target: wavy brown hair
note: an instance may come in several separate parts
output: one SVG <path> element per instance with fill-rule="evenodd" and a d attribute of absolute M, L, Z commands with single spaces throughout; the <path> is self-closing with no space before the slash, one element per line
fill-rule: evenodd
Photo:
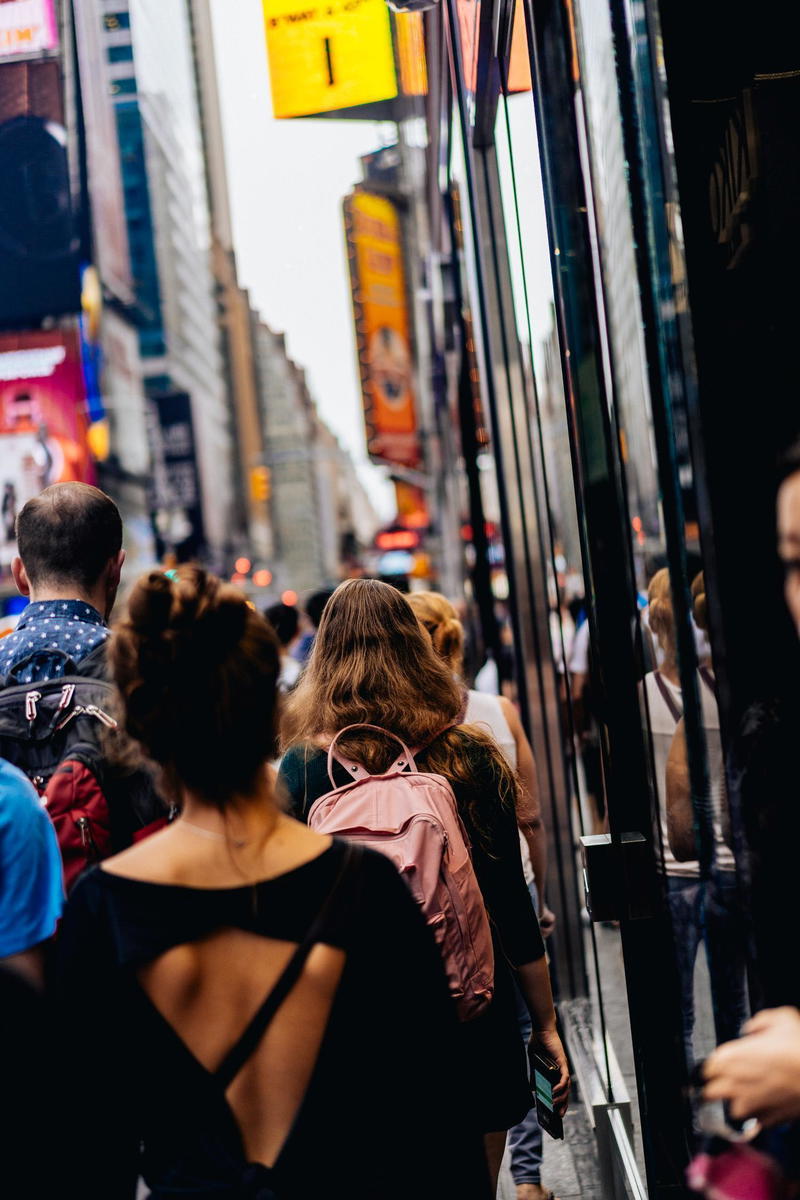
<path fill-rule="evenodd" d="M 249 794 L 255 787 L 259 771 L 276 753 L 277 683 L 280 667 L 278 639 L 266 620 L 249 606 L 241 592 L 198 567 L 184 566 L 171 578 L 161 571 L 153 571 L 138 580 L 131 591 L 125 616 L 115 625 L 108 652 L 111 671 L 120 693 L 125 730 L 162 769 L 165 785 L 177 800 L 182 784 L 222 810 L 235 794 Z"/>
<path fill-rule="evenodd" d="M 470 813 L 479 832 L 483 826 L 479 802 L 488 774 L 494 779 L 503 801 L 513 804 L 516 796 L 516 779 L 491 737 L 478 727 L 459 724 L 464 707 L 464 691 L 445 662 L 438 657 L 427 633 L 417 619 L 407 599 L 396 588 L 376 580 L 360 579 L 341 583 L 327 603 L 306 669 L 286 701 L 282 729 L 283 749 L 296 744 L 322 744 L 348 725 L 362 723 L 377 725 L 397 735 L 412 749 L 421 748 L 426 770 L 477 789 Z M 376 773 L 386 770 L 396 756 L 396 743 L 388 738 L 362 731 L 339 741 L 342 752 Z"/>

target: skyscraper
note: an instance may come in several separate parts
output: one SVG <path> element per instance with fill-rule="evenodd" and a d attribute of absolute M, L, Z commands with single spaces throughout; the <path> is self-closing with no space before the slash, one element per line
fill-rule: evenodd
<path fill-rule="evenodd" d="M 103 0 L 104 41 L 120 146 L 127 227 L 144 376 L 151 407 L 154 452 L 179 429 L 184 457 L 181 489 L 157 497 L 162 540 L 166 548 L 195 553 L 205 545 L 211 564 L 223 568 L 235 540 L 234 469 L 232 422 L 221 351 L 211 254 L 211 229 L 188 0 Z M 176 426 L 176 403 L 184 415 Z"/>

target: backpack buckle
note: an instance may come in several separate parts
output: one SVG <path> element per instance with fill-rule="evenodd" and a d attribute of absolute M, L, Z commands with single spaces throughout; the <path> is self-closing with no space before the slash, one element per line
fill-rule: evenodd
<path fill-rule="evenodd" d="M 37 714 L 37 704 L 41 697 L 41 693 L 36 690 L 26 693 L 25 702 L 25 711 L 29 726 L 35 722 Z"/>

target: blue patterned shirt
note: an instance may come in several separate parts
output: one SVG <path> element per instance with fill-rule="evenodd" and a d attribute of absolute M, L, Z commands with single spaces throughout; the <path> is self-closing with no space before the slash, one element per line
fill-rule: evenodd
<path fill-rule="evenodd" d="M 59 677 L 64 673 L 64 660 L 52 650 L 65 651 L 77 664 L 108 636 L 109 632 L 100 613 L 86 602 L 77 600 L 54 600 L 31 603 L 24 609 L 14 632 L 0 639 L 0 680 L 16 665 L 33 656 L 19 675 L 18 683 L 40 682 Z"/>

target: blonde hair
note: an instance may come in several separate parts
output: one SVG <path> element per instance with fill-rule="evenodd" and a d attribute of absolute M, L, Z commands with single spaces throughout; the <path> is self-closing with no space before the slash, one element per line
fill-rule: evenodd
<path fill-rule="evenodd" d="M 515 803 L 517 782 L 491 737 L 477 727 L 460 725 L 465 693 L 444 661 L 437 656 L 430 638 L 418 620 L 407 598 L 392 586 L 373 579 L 351 579 L 340 585 L 327 602 L 306 669 L 285 703 L 282 736 L 282 748 L 326 739 L 352 724 L 372 724 L 396 734 L 411 748 L 423 748 L 428 771 L 471 786 L 476 784 L 476 769 L 484 774 L 489 759 L 502 802 Z M 376 773 L 386 770 L 396 755 L 396 742 L 382 735 L 359 730 L 337 743 L 344 754 Z M 482 791 L 470 803 L 471 814 L 479 833 L 484 825 L 481 812 Z"/>
<path fill-rule="evenodd" d="M 693 604 L 693 615 L 698 628 L 707 633 L 708 627 L 707 599 L 703 571 L 700 571 L 691 584 L 691 592 Z"/>
<path fill-rule="evenodd" d="M 417 618 L 430 637 L 435 651 L 454 673 L 461 674 L 463 662 L 464 638 L 464 628 L 453 605 L 444 595 L 430 591 L 422 591 L 409 594 L 408 601 Z"/>
<path fill-rule="evenodd" d="M 674 665 L 677 658 L 676 633 L 670 578 L 668 568 L 661 568 L 652 578 L 648 587 L 648 614 L 650 627 L 665 654 L 666 664 Z"/>

